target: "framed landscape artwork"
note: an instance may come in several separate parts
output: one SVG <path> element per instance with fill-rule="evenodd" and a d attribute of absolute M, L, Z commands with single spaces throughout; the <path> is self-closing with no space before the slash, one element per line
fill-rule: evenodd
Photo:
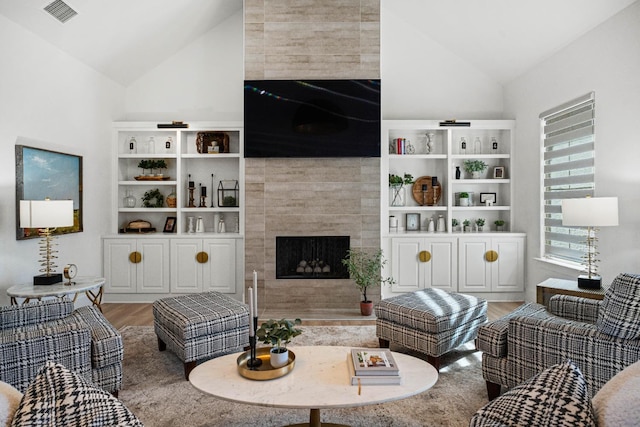
<path fill-rule="evenodd" d="M 48 198 L 52 200 L 73 200 L 74 216 L 74 225 L 70 227 L 59 227 L 51 234 L 63 234 L 79 232 L 83 232 L 82 187 L 82 156 L 69 154 L 16 144 L 15 149 L 16 173 L 16 239 L 20 240 L 38 237 L 38 229 L 21 229 L 19 222 L 20 214 L 19 210 L 20 200 L 44 200 Z"/>

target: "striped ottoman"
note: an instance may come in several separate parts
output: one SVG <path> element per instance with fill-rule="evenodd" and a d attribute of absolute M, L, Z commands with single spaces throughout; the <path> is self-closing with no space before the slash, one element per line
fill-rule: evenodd
<path fill-rule="evenodd" d="M 426 354 L 428 362 L 439 370 L 441 356 L 460 345 L 476 338 L 478 328 L 487 321 L 487 304 L 486 300 L 468 295 L 452 293 L 438 289 L 430 288 L 393 297 L 380 301 L 376 307 L 376 334 L 379 339 L 380 347 L 386 348 L 392 343 Z"/>
<path fill-rule="evenodd" d="M 218 292 L 210 292 L 174 297 L 163 298 L 153 302 L 154 328 L 157 336 L 159 350 L 163 351 L 168 348 L 178 356 L 184 363 L 185 377 L 188 381 L 189 374 L 199 361 L 242 350 L 248 343 L 249 312 L 247 305 Z"/>

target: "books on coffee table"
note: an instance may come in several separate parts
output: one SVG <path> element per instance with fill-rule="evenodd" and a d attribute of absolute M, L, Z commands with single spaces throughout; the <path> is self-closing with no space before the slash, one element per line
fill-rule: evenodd
<path fill-rule="evenodd" d="M 390 351 L 385 349 L 352 349 L 351 353 L 347 357 L 347 362 L 351 385 L 368 385 L 401 384 L 402 380 L 399 374 L 399 369 Z"/>
<path fill-rule="evenodd" d="M 399 369 L 391 353 L 388 349 L 352 349 L 351 352 L 355 374 L 359 376 L 374 375 L 399 375 Z"/>

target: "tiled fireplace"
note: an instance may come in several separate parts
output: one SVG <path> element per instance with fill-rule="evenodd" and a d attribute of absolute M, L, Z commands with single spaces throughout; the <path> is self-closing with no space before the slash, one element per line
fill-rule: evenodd
<path fill-rule="evenodd" d="M 259 310 L 264 310 L 263 303 L 271 310 L 291 312 L 291 316 L 295 316 L 295 310 L 358 310 L 359 292 L 353 283 L 347 279 L 330 277 L 320 277 L 302 282 L 297 278 L 278 278 L 276 262 L 277 237 L 315 237 L 344 236 L 349 238 L 349 247 L 378 248 L 380 244 L 379 227 L 380 176 L 378 158 L 335 158 L 331 159 L 246 159 L 245 185 L 246 223 L 245 258 L 245 286 L 251 286 L 251 273 L 254 269 L 258 272 Z"/>

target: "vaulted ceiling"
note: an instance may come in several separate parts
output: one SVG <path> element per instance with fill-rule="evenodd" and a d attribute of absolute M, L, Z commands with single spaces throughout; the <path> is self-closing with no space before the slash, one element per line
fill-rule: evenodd
<path fill-rule="evenodd" d="M 0 14 L 13 21 L 124 86 L 128 85 L 241 9 L 243 0 L 69 0 L 65 2 L 79 13 L 63 24 L 43 10 L 53 0 L 0 0 Z M 637 0 L 381 0 L 383 9 L 395 14 L 406 22 L 502 84 L 508 82 L 631 4 Z"/>

